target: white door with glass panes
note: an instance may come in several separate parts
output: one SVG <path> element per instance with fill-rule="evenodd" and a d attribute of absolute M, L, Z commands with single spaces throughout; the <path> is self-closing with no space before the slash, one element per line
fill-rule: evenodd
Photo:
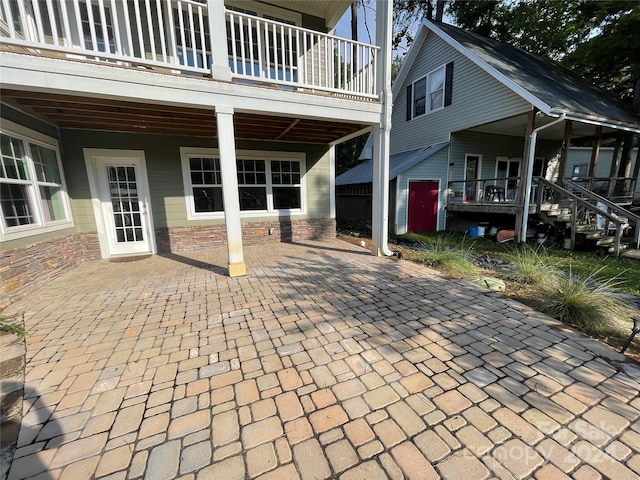
<path fill-rule="evenodd" d="M 154 252 L 154 239 L 151 220 L 149 194 L 144 153 L 136 151 L 93 151 L 85 149 L 85 159 L 88 164 L 90 182 L 103 258 L 122 255 L 132 255 Z"/>

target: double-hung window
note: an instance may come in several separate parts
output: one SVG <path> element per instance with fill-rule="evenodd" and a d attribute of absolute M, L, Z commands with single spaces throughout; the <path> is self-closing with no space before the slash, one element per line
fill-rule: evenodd
<path fill-rule="evenodd" d="M 3 127 L 0 133 L 0 201 L 2 214 L 1 239 L 7 240 L 29 236 L 72 226 L 68 199 L 56 141 L 35 132 L 28 131 L 18 125 L 8 130 Z"/>
<path fill-rule="evenodd" d="M 408 120 L 443 109 L 452 104 L 452 93 L 453 61 L 435 69 L 426 75 L 413 82 L 407 86 L 407 104 L 406 119 Z"/>
<path fill-rule="evenodd" d="M 287 212 L 295 213 L 304 211 L 304 154 L 285 152 L 237 151 L 236 168 L 240 209 L 242 216 L 253 216 L 257 214 L 269 216 Z M 222 218 L 224 209 L 222 195 L 221 165 L 217 150 L 209 149 L 181 148 L 181 152 L 186 195 L 188 218 L 192 220 L 214 218 Z"/>

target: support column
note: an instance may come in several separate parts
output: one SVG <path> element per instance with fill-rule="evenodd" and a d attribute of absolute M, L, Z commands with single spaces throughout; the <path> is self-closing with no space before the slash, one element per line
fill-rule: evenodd
<path fill-rule="evenodd" d="M 594 143 L 593 144 L 592 153 L 589 165 L 588 173 L 589 181 L 589 188 L 591 189 L 593 185 L 593 179 L 595 176 L 596 168 L 599 156 L 601 144 L 602 126 L 596 127 Z"/>
<path fill-rule="evenodd" d="M 616 141 L 615 145 L 609 174 L 610 180 L 607 198 L 611 198 L 614 196 L 614 192 L 616 185 L 616 180 L 614 180 L 617 174 L 621 158 L 623 139 L 623 135 L 619 133 L 616 137 Z"/>
<path fill-rule="evenodd" d="M 215 112 L 216 118 L 222 183 L 223 187 L 223 199 L 228 253 L 228 273 L 230 277 L 246 276 L 246 268 L 243 256 L 242 231 L 240 216 L 240 209 L 237 176 L 235 145 L 235 138 L 233 122 L 233 108 L 226 106 L 216 106 Z"/>
<path fill-rule="evenodd" d="M 572 121 L 566 120 L 564 126 L 564 131 L 562 148 L 560 157 L 559 161 L 558 172 L 557 184 L 562 185 L 563 180 L 565 175 L 567 160 L 571 139 Z"/>
<path fill-rule="evenodd" d="M 535 121 L 537 109 L 533 108 L 528 114 L 524 145 L 523 160 L 520 171 L 520 182 L 518 192 L 518 201 L 520 208 L 516 214 L 515 227 L 515 239 L 516 243 L 522 243 L 526 242 L 526 230 L 523 238 L 522 233 L 521 225 L 528 223 L 528 213 L 524 210 L 527 203 L 525 200 L 527 193 L 527 187 L 528 183 L 526 175 L 531 171 L 530 165 L 535 161 L 533 157 L 535 149 L 531 150 L 531 136 L 535 126 Z"/>
<path fill-rule="evenodd" d="M 212 77 L 218 80 L 231 81 L 231 71 L 229 65 L 227 39 L 225 11 L 224 1 L 220 0 L 207 0 L 209 35 L 212 56 L 211 73 Z"/>
<path fill-rule="evenodd" d="M 372 203 L 372 238 L 371 253 L 376 256 L 392 255 L 388 248 L 389 162 L 389 152 L 392 98 L 391 87 L 391 68 L 392 0 L 376 0 L 376 41 L 380 49 L 380 58 L 376 60 L 377 68 L 376 76 L 379 87 L 378 91 L 382 105 L 382 111 L 380 119 L 380 125 L 373 129 L 373 180 Z"/>

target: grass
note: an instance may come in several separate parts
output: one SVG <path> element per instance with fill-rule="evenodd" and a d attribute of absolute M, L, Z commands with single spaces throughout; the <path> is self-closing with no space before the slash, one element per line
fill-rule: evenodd
<path fill-rule="evenodd" d="M 477 268 L 473 261 L 473 258 L 469 248 L 465 249 L 463 245 L 454 245 L 444 237 L 440 237 L 428 242 L 423 242 L 418 239 L 413 241 L 419 242 L 423 247 L 409 252 L 406 258 L 411 261 L 432 267 L 437 269 L 448 275 L 455 277 L 462 277 L 476 274 Z"/>
<path fill-rule="evenodd" d="M 513 253 L 508 253 L 505 257 L 509 263 L 510 269 L 509 276 L 511 280 L 521 283 L 533 285 L 540 284 L 544 282 L 551 276 L 555 275 L 558 271 L 558 265 L 549 253 L 545 247 L 541 246 L 535 248 L 525 245 L 521 247 L 513 248 Z"/>
<path fill-rule="evenodd" d="M 587 275 L 596 268 L 602 268 L 598 276 L 604 279 L 616 279 L 618 290 L 633 295 L 640 296 L 640 264 L 637 260 L 626 258 L 602 258 L 591 252 L 572 251 L 547 248 L 543 251 L 528 247 L 542 255 L 542 259 L 554 268 L 567 272 L 571 270 L 576 274 Z M 469 236 L 447 232 L 429 232 L 431 233 L 419 234 L 412 233 L 398 237 L 409 242 L 419 242 L 426 244 L 442 243 L 453 249 L 469 250 L 470 254 L 477 257 L 485 255 L 489 257 L 510 262 L 516 249 L 512 242 L 500 244 L 491 239 L 480 237 L 473 238 L 473 243 L 469 242 Z"/>
<path fill-rule="evenodd" d="M 615 278 L 602 278 L 601 273 L 604 268 L 600 267 L 587 273 L 576 272 L 571 269 L 567 272 L 558 273 L 550 275 L 544 280 L 535 284 L 533 291 L 537 308 L 544 313 L 584 332 L 592 334 L 599 334 L 621 330 L 631 315 L 630 309 L 620 298 L 616 293 L 617 282 Z"/>
<path fill-rule="evenodd" d="M 27 330 L 22 326 L 9 319 L 4 315 L 0 315 L 0 330 L 5 332 L 18 335 L 21 338 L 25 338 L 28 334 Z"/>

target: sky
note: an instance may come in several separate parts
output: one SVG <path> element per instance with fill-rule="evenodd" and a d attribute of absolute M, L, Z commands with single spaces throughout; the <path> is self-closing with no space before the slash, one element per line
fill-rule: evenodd
<path fill-rule="evenodd" d="M 372 0 L 368 0 L 364 9 L 362 5 L 359 5 L 358 12 L 358 40 L 365 43 L 375 44 L 375 33 L 376 28 L 375 21 L 375 10 L 376 2 Z M 351 39 L 351 12 L 348 8 L 347 10 L 336 26 L 335 31 L 337 36 L 344 38 Z M 443 22 L 452 24 L 454 23 L 452 18 L 445 14 Z M 394 52 L 394 55 L 403 55 L 406 51 L 406 46 L 399 49 L 401 50 Z M 368 28 L 368 33 L 365 24 L 365 11 Z"/>

